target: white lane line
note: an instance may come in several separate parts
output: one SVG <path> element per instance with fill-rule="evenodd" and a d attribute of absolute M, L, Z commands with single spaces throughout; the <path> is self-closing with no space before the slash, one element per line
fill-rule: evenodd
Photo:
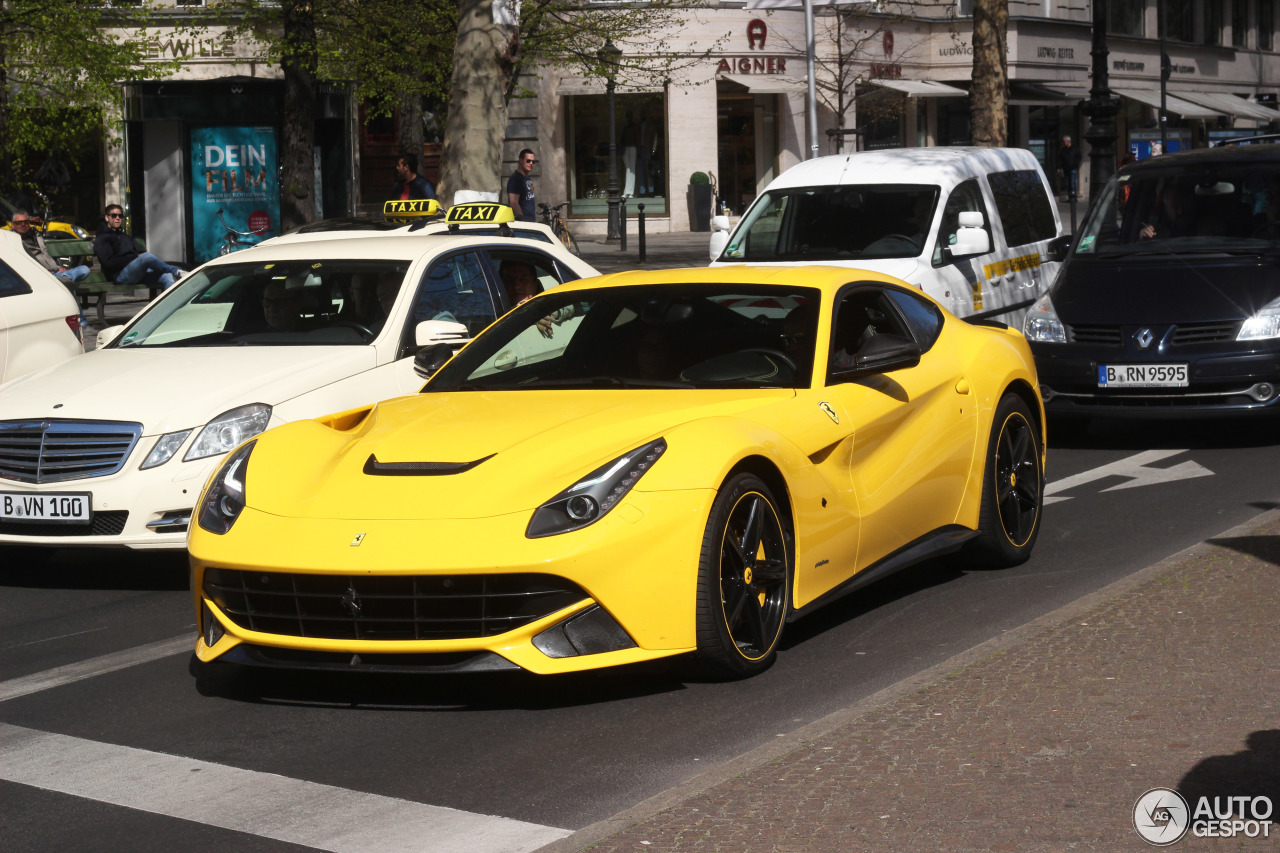
<path fill-rule="evenodd" d="M 34 787 L 338 853 L 525 853 L 572 834 L 569 830 L 435 806 L 170 755 L 0 724 L 0 779 Z"/>
<path fill-rule="evenodd" d="M 194 633 L 128 649 L 26 676 L 0 682 L 0 702 L 5 701 L 151 661 L 194 649 L 195 637 Z"/>
<path fill-rule="evenodd" d="M 1166 468 L 1149 468 L 1148 465 L 1188 451 L 1184 449 L 1146 451 L 1057 481 L 1046 485 L 1044 505 L 1072 499 L 1068 496 L 1050 497 L 1056 493 L 1111 477 L 1125 478 L 1126 482 L 1101 490 L 1107 492 L 1206 476 L 1213 476 L 1212 472 L 1191 459 Z"/>

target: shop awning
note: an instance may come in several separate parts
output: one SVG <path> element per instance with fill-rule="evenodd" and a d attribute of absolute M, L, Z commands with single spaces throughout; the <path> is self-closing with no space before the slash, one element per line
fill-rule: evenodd
<path fill-rule="evenodd" d="M 1169 112 L 1177 114 L 1187 118 L 1216 118 L 1224 113 L 1181 98 L 1171 93 L 1166 93 L 1165 104 L 1165 109 Z M 1147 89 L 1123 89 L 1115 88 L 1113 93 L 1139 102 L 1159 110 L 1161 105 L 1161 96 L 1159 90 Z"/>
<path fill-rule="evenodd" d="M 599 77 L 579 77 L 569 76 L 562 79 L 556 90 L 557 96 L 580 95 L 606 95 L 606 81 Z M 619 81 L 616 86 L 615 91 L 620 94 L 652 93 L 664 91 L 663 86 L 659 83 L 634 85 Z"/>
<path fill-rule="evenodd" d="M 1177 97 L 1233 116 L 1270 122 L 1280 119 L 1280 112 L 1241 98 L 1229 93 L 1211 92 L 1184 92 L 1178 91 Z"/>
<path fill-rule="evenodd" d="M 777 75 L 739 75 L 723 74 L 718 77 L 719 80 L 725 80 L 744 87 L 752 94 L 783 94 L 804 93 L 807 89 L 807 83 L 803 80 L 797 80 Z"/>
<path fill-rule="evenodd" d="M 950 86 L 945 84 L 927 80 L 881 79 L 871 79 L 869 84 L 891 89 L 904 93 L 911 97 L 967 97 L 969 93 L 965 90 Z"/>
<path fill-rule="evenodd" d="M 1009 106 L 1070 106 L 1089 97 L 1086 87 L 1067 84 L 1034 83 L 1021 81 L 1009 81 Z"/>

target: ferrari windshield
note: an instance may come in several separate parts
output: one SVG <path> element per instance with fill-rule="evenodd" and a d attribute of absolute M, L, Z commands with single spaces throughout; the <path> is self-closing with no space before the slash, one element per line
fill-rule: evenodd
<path fill-rule="evenodd" d="M 526 390 L 580 388 L 745 388 L 808 387 L 812 371 L 820 293 L 812 288 L 721 284 L 679 285 L 665 284 L 547 293 L 517 307 L 465 348 L 428 383 L 423 392 L 466 390 Z"/>
<path fill-rule="evenodd" d="M 1227 252 L 1255 252 L 1276 248 L 1280 235 L 1280 162 L 1223 162 L 1198 164 L 1177 169 L 1146 170 L 1131 174 L 1122 173 L 1108 183 L 1083 229 L 1076 250 L 1076 254 L 1106 256 Z"/>
<path fill-rule="evenodd" d="M 852 185 L 770 190 L 749 210 L 742 225 L 735 231 L 720 260 L 747 261 L 797 261 L 813 263 L 837 260 L 917 257 L 923 253 L 941 188 L 931 185 Z"/>
<path fill-rule="evenodd" d="M 374 340 L 385 322 L 388 310 L 403 283 L 410 261 L 364 260 L 300 260 L 210 265 L 182 279 L 161 301 L 139 318 L 113 346 L 144 347 L 279 345 L 362 345 Z"/>

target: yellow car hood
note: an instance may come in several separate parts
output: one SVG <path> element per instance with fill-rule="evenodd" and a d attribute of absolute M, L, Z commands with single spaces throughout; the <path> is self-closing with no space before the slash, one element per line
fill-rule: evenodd
<path fill-rule="evenodd" d="M 269 431 L 260 438 L 246 469 L 247 505 L 264 512 L 289 517 L 367 519 L 424 519 L 479 518 L 532 510 L 602 464 L 681 425 L 697 419 L 735 416 L 795 397 L 791 389 L 719 391 L 641 390 L 431 393 L 382 403 L 351 429 L 340 429 L 349 422 L 299 421 Z M 390 463 L 435 463 L 435 471 L 382 468 L 382 474 L 365 472 Z M 459 470 L 440 470 L 442 463 L 458 465 Z"/>

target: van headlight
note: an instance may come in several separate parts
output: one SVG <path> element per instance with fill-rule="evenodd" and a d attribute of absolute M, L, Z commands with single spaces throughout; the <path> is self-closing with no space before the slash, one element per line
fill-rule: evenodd
<path fill-rule="evenodd" d="M 665 440 L 660 438 L 619 457 L 592 472 L 552 498 L 535 510 L 526 530 L 527 538 L 539 538 L 577 530 L 593 524 L 614 508 L 665 451 L 667 447 Z"/>
<path fill-rule="evenodd" d="M 199 505 L 198 523 L 201 528 L 213 533 L 221 535 L 228 532 L 246 505 L 246 476 L 248 459 L 256 443 L 256 439 L 238 449 L 225 460 L 201 497 Z"/>
<path fill-rule="evenodd" d="M 1238 341 L 1273 339 L 1280 336 L 1280 297 L 1269 303 L 1252 316 L 1245 320 L 1237 337 Z"/>
<path fill-rule="evenodd" d="M 1048 294 L 1044 294 L 1030 308 L 1025 319 L 1023 332 L 1028 341 L 1052 343 L 1063 343 L 1067 341 L 1064 325 L 1058 317 Z"/>
<path fill-rule="evenodd" d="M 271 406 L 264 404 L 253 404 L 226 411 L 207 424 L 201 431 L 182 461 L 191 461 L 226 453 L 246 440 L 263 432 L 267 427 L 271 413 Z"/>

